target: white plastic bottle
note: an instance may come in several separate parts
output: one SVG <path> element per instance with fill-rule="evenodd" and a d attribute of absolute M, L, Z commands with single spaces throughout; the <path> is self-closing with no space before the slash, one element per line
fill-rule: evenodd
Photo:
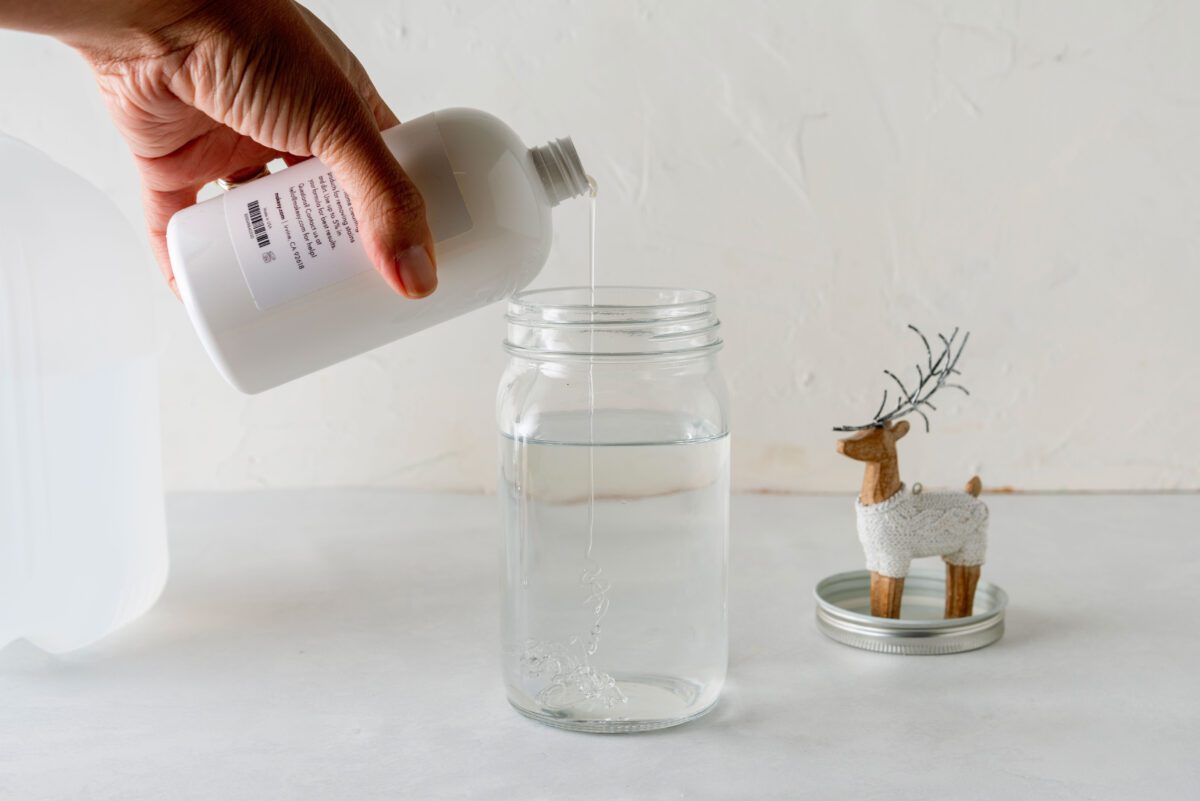
<path fill-rule="evenodd" d="M 586 176 L 570 138 L 529 149 L 507 125 L 487 113 L 470 109 L 450 109 L 429 114 L 384 132 L 385 141 L 421 192 L 436 245 L 439 287 L 431 297 L 412 301 L 394 293 L 374 270 L 361 245 L 353 208 L 328 168 L 316 158 L 249 183 L 175 214 L 167 232 L 171 261 L 184 304 L 207 351 L 223 375 L 242 392 L 257 393 L 501 299 L 529 284 L 545 263 L 551 242 L 551 208 L 563 200 L 589 192 Z"/>
<path fill-rule="evenodd" d="M 7 191 L 0 192 L 0 436 L 0 647 L 23 638 L 50 652 L 62 652 L 86 645 L 145 612 L 160 594 L 168 571 L 162 485 L 157 371 L 151 288 L 157 274 L 124 218 L 109 199 L 78 176 L 28 146 L 0 135 L 0 170 Z"/>

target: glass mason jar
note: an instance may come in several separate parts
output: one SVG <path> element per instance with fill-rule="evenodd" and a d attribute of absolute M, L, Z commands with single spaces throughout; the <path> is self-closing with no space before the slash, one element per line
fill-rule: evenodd
<path fill-rule="evenodd" d="M 500 492 L 506 528 L 503 586 L 503 661 L 509 701 L 523 714 L 556 727 L 616 733 L 661 728 L 692 720 L 713 708 L 723 684 L 727 665 L 726 587 L 729 492 L 729 443 L 726 389 L 715 357 L 721 346 L 714 296 L 703 291 L 634 287 L 578 287 L 524 292 L 509 302 L 507 350 L 511 358 L 499 388 Z"/>

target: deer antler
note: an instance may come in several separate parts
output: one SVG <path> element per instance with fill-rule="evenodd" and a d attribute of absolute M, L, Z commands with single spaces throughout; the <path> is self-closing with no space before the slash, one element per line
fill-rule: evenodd
<path fill-rule="evenodd" d="M 943 348 L 935 360 L 929 341 L 919 329 L 911 324 L 907 326 L 920 337 L 927 353 L 927 367 L 916 364 L 918 383 L 911 392 L 896 374 L 888 369 L 883 371 L 898 387 L 900 395 L 893 409 L 885 413 L 888 402 L 888 392 L 885 388 L 881 403 L 871 422 L 866 424 L 837 426 L 832 430 L 842 432 L 855 431 L 880 427 L 915 412 L 923 418 L 926 431 L 930 429 L 929 420 L 922 407 L 937 411 L 929 399 L 939 390 L 948 387 L 970 394 L 966 388 L 949 380 L 952 376 L 961 374 L 956 367 L 970 335 L 966 333 L 954 348 L 960 330 L 956 327 L 949 338 L 938 333 Z"/>

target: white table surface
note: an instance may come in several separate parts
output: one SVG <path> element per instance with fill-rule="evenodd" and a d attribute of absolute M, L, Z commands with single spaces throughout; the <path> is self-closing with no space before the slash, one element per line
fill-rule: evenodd
<path fill-rule="evenodd" d="M 1184 799 L 1200 797 L 1200 496 L 992 497 L 992 548 L 984 574 L 1011 594 L 1006 636 L 982 651 L 946 657 L 903 657 L 862 652 L 828 641 L 814 629 L 811 588 L 822 575 L 859 566 L 852 511 L 848 498 L 746 496 L 735 500 L 732 552 L 730 681 L 717 711 L 693 724 L 648 735 L 602 736 L 557 731 L 519 717 L 504 700 L 498 673 L 495 499 L 363 491 L 178 495 L 169 503 L 173 572 L 163 599 L 147 616 L 88 649 L 54 658 L 20 642 L 0 653 L 0 800 L 49 799 L 505 799 L 962 799 Z"/>

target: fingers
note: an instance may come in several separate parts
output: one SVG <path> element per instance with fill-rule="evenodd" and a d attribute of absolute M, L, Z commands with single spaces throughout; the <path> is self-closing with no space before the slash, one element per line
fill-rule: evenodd
<path fill-rule="evenodd" d="M 174 213 L 195 203 L 200 188 L 210 181 L 222 176 L 235 182 L 246 180 L 262 169 L 266 162 L 278 155 L 277 151 L 263 146 L 224 127 L 218 127 L 203 136 L 191 140 L 170 152 L 150 157 L 135 155 L 143 186 L 143 204 L 152 250 L 170 289 L 179 296 L 169 259 L 165 236 L 168 223 Z"/>
<path fill-rule="evenodd" d="M 370 86 L 370 91 L 362 95 L 370 108 L 380 130 L 383 131 L 401 124 L 400 120 L 375 92 L 374 87 Z"/>
<path fill-rule="evenodd" d="M 426 223 L 424 202 L 419 192 L 386 147 L 378 131 L 400 124 L 398 118 L 384 103 L 358 61 L 327 27 L 303 7 L 298 6 L 303 19 L 324 47 L 332 67 L 339 73 L 337 82 L 326 78 L 317 95 L 314 116 L 326 123 L 314 131 L 311 151 L 331 168 L 349 193 L 364 231 L 363 243 L 373 263 L 391 287 L 414 299 L 433 293 L 437 283 L 433 238 Z"/>
<path fill-rule="evenodd" d="M 399 119 L 381 98 L 373 84 L 359 66 L 360 75 L 357 81 L 358 91 L 372 113 L 378 127 L 382 131 L 401 124 Z"/>
<path fill-rule="evenodd" d="M 322 43 L 334 62 L 349 79 L 372 112 L 379 128 L 385 130 L 400 124 L 400 120 L 382 100 L 363 66 L 328 26 L 304 6 L 298 5 L 296 7 L 305 22 Z"/>
<path fill-rule="evenodd" d="M 321 131 L 314 142 L 314 153 L 332 169 L 349 194 L 357 210 L 357 217 L 364 230 L 363 242 L 369 256 L 386 281 L 394 288 L 412 298 L 424 297 L 433 291 L 437 284 L 432 237 L 426 222 L 424 202 L 419 192 L 385 146 L 376 126 L 373 116 L 357 95 L 353 98 L 355 109 Z"/>
<path fill-rule="evenodd" d="M 428 239 L 421 242 L 422 247 L 411 246 L 402 251 L 397 263 L 399 288 L 387 272 L 382 273 L 391 285 L 410 297 L 423 297 L 432 292 L 437 284 L 434 248 L 431 235 L 426 227 L 422 235 Z M 381 131 L 400 125 L 400 120 L 381 98 L 372 82 L 356 59 L 346 51 L 351 61 L 344 67 L 347 77 L 355 87 L 370 113 L 377 129 Z M 394 252 L 401 246 L 395 244 L 391 250 L 384 244 L 383 253 Z M 334 35 L 317 20 L 330 37 Z M 411 187 L 411 182 L 404 176 L 404 181 Z M 422 220 L 424 215 L 422 202 Z"/>
<path fill-rule="evenodd" d="M 220 180 L 229 188 L 263 177 L 269 174 L 268 166 L 265 163 L 260 165 L 254 165 L 243 168 L 224 176 Z"/>
<path fill-rule="evenodd" d="M 144 192 L 143 204 L 152 249 L 161 271 L 171 290 L 178 299 L 180 295 L 170 262 L 166 241 L 166 228 L 171 217 L 178 211 L 196 203 L 196 189 L 185 189 L 165 191 L 146 188 Z"/>

